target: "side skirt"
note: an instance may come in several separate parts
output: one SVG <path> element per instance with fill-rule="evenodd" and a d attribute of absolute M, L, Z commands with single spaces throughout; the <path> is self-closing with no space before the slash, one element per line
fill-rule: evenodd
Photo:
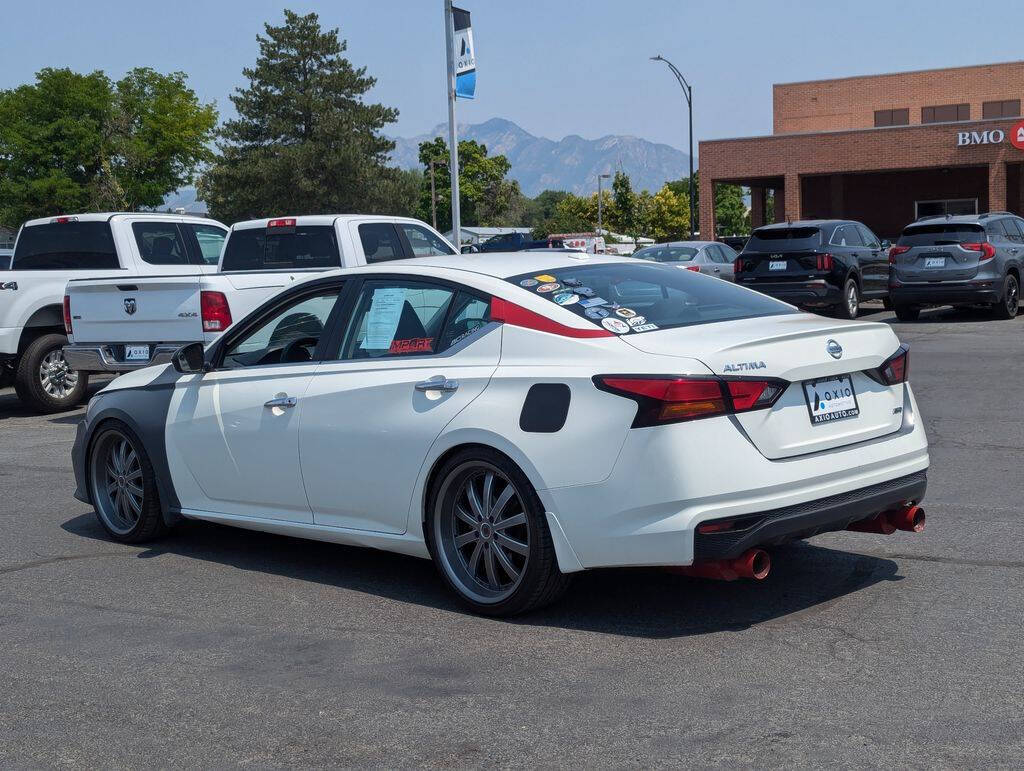
<path fill-rule="evenodd" d="M 202 520 L 235 527 L 281 535 L 312 540 L 378 549 L 426 559 L 431 558 L 424 541 L 409 534 L 393 534 L 296 522 L 226 514 L 195 510 L 177 510 L 176 513 L 187 519 Z"/>

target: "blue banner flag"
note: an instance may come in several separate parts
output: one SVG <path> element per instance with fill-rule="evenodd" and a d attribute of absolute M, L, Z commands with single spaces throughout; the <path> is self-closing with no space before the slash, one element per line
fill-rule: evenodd
<path fill-rule="evenodd" d="M 470 18 L 470 12 L 460 8 L 452 7 L 454 34 L 454 64 L 456 79 L 455 93 L 458 98 L 471 99 L 475 98 L 476 71 L 475 58 L 475 47 L 472 34 Z"/>

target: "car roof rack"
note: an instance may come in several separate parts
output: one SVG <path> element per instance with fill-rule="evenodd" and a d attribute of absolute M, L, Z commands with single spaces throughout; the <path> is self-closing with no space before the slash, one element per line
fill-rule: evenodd
<path fill-rule="evenodd" d="M 1015 216 L 1012 212 L 1006 211 L 991 211 L 979 215 L 979 219 L 981 219 L 992 216 Z"/>

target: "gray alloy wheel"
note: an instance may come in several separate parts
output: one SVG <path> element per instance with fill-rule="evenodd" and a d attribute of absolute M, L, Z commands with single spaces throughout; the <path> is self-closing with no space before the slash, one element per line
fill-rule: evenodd
<path fill-rule="evenodd" d="M 62 400 L 68 398 L 78 386 L 79 374 L 70 368 L 60 348 L 55 348 L 47 353 L 40 362 L 38 370 L 39 382 L 44 392 L 55 400 Z"/>
<path fill-rule="evenodd" d="M 471 460 L 460 465 L 447 475 L 436 498 L 432 535 L 440 565 L 446 576 L 467 599 L 480 604 L 495 604 L 507 599 L 519 588 L 530 562 L 532 545 L 523 498 L 510 478 L 494 465 L 482 460 Z"/>
<path fill-rule="evenodd" d="M 860 300 L 858 287 L 856 281 L 852 279 L 848 279 L 844 287 L 842 304 L 840 307 L 840 312 L 843 318 L 849 319 L 853 319 L 857 318 Z"/>
<path fill-rule="evenodd" d="M 114 429 L 104 433 L 93 448 L 90 464 L 90 483 L 96 510 L 105 527 L 116 536 L 128 536 L 137 528 L 146 508 L 142 460 L 131 439 L 119 430 Z"/>

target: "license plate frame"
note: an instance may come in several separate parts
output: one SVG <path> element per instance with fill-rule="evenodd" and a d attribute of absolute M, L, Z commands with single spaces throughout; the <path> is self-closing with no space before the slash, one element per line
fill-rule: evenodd
<path fill-rule="evenodd" d="M 136 344 L 125 344 L 125 361 L 137 362 L 138 361 L 149 361 L 151 357 L 149 344 L 142 345 Z"/>
<path fill-rule="evenodd" d="M 802 385 L 811 425 L 816 426 L 831 424 L 840 420 L 852 419 L 859 416 L 860 411 L 851 374 L 845 374 L 802 381 Z M 833 397 L 834 389 L 839 391 Z"/>
<path fill-rule="evenodd" d="M 769 271 L 783 271 L 787 269 L 788 265 L 788 260 L 769 260 Z"/>

